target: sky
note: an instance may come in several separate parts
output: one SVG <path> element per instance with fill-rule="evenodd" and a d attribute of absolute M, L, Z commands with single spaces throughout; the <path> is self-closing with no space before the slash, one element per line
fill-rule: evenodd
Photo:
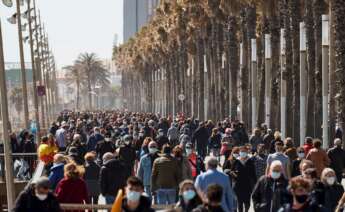
<path fill-rule="evenodd" d="M 115 34 L 118 34 L 119 42 L 122 42 L 123 30 L 123 0 L 36 0 L 48 35 L 51 48 L 55 56 L 56 62 L 59 68 L 73 63 L 80 53 L 87 52 L 94 52 L 102 59 L 111 58 L 113 41 L 114 43 Z M 0 9 L 4 48 L 5 62 L 19 62 L 18 34 L 17 29 L 17 25 L 11 25 L 6 19 L 12 15 L 15 11 L 15 6 L 7 8 L 0 2 Z M 30 62 L 30 56 L 29 45 L 25 43 L 25 58 L 26 62 Z M 26 5 L 20 9 L 23 11 L 27 10 Z"/>

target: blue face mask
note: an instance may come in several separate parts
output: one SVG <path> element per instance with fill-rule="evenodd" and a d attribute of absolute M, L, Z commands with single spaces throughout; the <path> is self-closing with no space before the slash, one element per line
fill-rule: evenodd
<path fill-rule="evenodd" d="M 129 191 L 127 195 L 126 196 L 129 201 L 134 202 L 138 202 L 141 196 L 141 193 L 139 192 L 133 191 Z"/>
<path fill-rule="evenodd" d="M 280 178 L 281 174 L 282 173 L 278 172 L 272 171 L 271 176 L 273 179 L 277 179 Z"/>
<path fill-rule="evenodd" d="M 195 191 L 193 190 L 186 190 L 188 191 L 184 191 L 182 197 L 183 195 L 183 199 L 186 201 L 189 201 L 193 199 L 196 195 Z"/>
<path fill-rule="evenodd" d="M 246 152 L 240 152 L 239 155 L 241 158 L 246 158 L 248 155 L 248 153 Z"/>

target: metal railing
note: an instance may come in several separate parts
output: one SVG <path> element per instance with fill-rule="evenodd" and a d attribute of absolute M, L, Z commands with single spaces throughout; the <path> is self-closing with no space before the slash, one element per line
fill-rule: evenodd
<path fill-rule="evenodd" d="M 64 210 L 110 210 L 112 207 L 112 205 L 108 205 L 90 204 L 60 204 L 61 209 Z M 172 209 L 176 206 L 174 205 L 153 205 L 152 208 L 156 210 L 161 210 Z"/>
<path fill-rule="evenodd" d="M 14 178 L 18 181 L 30 181 L 36 170 L 38 163 L 37 156 L 38 158 L 37 153 L 12 153 L 11 155 L 13 160 Z M 5 176 L 5 171 L 4 157 L 4 153 L 0 153 L 0 179 L 1 177 L 4 182 Z"/>

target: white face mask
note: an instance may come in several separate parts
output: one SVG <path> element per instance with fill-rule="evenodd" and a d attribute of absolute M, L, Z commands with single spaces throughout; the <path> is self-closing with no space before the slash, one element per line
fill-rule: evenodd
<path fill-rule="evenodd" d="M 187 156 L 191 155 L 192 151 L 191 149 L 186 149 L 186 152 Z"/>
<path fill-rule="evenodd" d="M 46 194 L 37 194 L 36 192 L 36 197 L 41 201 L 43 201 L 47 199 L 48 195 Z"/>
<path fill-rule="evenodd" d="M 326 178 L 326 180 L 329 185 L 333 185 L 335 183 L 336 179 L 335 177 L 330 177 Z"/>
<path fill-rule="evenodd" d="M 303 153 L 298 153 L 298 157 L 300 158 L 304 158 L 305 154 Z"/>
<path fill-rule="evenodd" d="M 280 178 L 281 174 L 282 173 L 278 172 L 272 171 L 271 176 L 273 179 L 277 179 Z"/>

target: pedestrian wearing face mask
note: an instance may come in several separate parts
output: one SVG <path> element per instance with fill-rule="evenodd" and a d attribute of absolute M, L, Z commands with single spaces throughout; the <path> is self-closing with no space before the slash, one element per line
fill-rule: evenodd
<path fill-rule="evenodd" d="M 293 197 L 293 202 L 291 203 L 286 204 L 277 211 L 280 212 L 324 212 L 328 211 L 326 208 L 319 204 L 315 204 L 311 199 L 310 193 L 312 188 L 311 182 L 307 179 L 304 178 L 300 176 L 291 179 L 289 184 L 289 188 L 291 193 Z"/>
<path fill-rule="evenodd" d="M 180 181 L 179 183 L 183 181 L 184 180 L 188 179 L 192 179 L 192 172 L 190 164 L 187 157 L 184 156 L 182 148 L 179 146 L 175 146 L 173 150 L 173 155 L 177 162 L 179 169 L 181 170 L 181 174 Z"/>
<path fill-rule="evenodd" d="M 122 212 L 151 212 L 155 211 L 151 208 L 151 202 L 149 198 L 147 196 L 143 195 L 144 191 L 144 187 L 142 181 L 138 178 L 133 176 L 128 178 L 127 182 L 126 191 L 126 195 L 123 200 L 122 203 Z"/>
<path fill-rule="evenodd" d="M 177 204 L 176 205 L 175 209 L 181 212 L 191 212 L 200 205 L 202 204 L 202 201 L 197 192 L 196 193 L 196 189 L 194 186 L 194 182 L 190 180 L 186 180 L 182 182 L 181 183 L 179 187 L 179 200 Z"/>
<path fill-rule="evenodd" d="M 254 188 L 252 195 L 252 199 L 254 206 L 255 212 L 276 212 L 279 208 L 283 204 L 287 203 L 288 197 L 288 193 L 287 189 L 288 182 L 285 178 L 282 173 L 283 171 L 283 167 L 281 162 L 276 160 L 272 162 L 270 168 L 269 166 L 269 171 L 268 175 L 264 175 L 259 179 Z"/>
<path fill-rule="evenodd" d="M 133 137 L 129 135 L 125 135 L 123 139 L 124 140 L 124 144 L 120 146 L 119 151 L 119 155 L 120 159 L 122 159 L 130 169 L 129 171 L 132 175 L 132 173 L 134 170 L 134 166 L 136 158 L 136 154 L 134 146 L 132 145 L 133 139 Z"/>
<path fill-rule="evenodd" d="M 297 151 L 297 157 L 296 159 L 292 161 L 292 164 L 291 177 L 295 177 L 301 175 L 300 168 L 301 161 L 305 158 L 305 151 L 303 147 L 298 147 L 296 151 Z"/>
<path fill-rule="evenodd" d="M 45 177 L 41 177 L 34 183 L 30 185 L 24 190 L 20 193 L 16 200 L 15 205 L 12 211 L 15 212 L 59 212 L 61 211 L 59 203 L 53 193 L 49 191 L 50 186 L 49 179 Z"/>
<path fill-rule="evenodd" d="M 248 155 L 249 150 L 247 147 L 243 146 L 241 147 L 240 148 L 239 157 L 234 163 L 232 167 L 231 172 L 234 173 L 233 184 L 233 188 L 236 194 L 238 203 L 238 212 L 248 212 L 250 207 L 250 196 L 252 192 L 257 179 L 256 177 L 254 161 Z"/>
<path fill-rule="evenodd" d="M 343 149 L 342 148 L 342 142 L 338 137 L 334 142 L 334 147 L 328 150 L 327 154 L 330 159 L 330 166 L 335 172 L 337 177 L 337 181 L 341 183 L 343 171 L 345 167 L 345 150 Z"/>
<path fill-rule="evenodd" d="M 136 174 L 139 179 L 143 182 L 144 188 L 145 193 L 149 195 L 151 198 L 151 183 L 152 169 L 154 161 L 159 157 L 158 153 L 159 153 L 158 147 L 156 142 L 155 141 L 151 141 L 148 146 L 149 153 L 144 155 L 140 160 L 138 167 L 137 174 Z"/>
<path fill-rule="evenodd" d="M 112 143 L 111 134 L 106 132 L 104 140 L 101 141 L 97 143 L 96 148 L 97 158 L 98 164 L 102 165 L 102 159 L 104 154 L 108 152 L 114 152 L 115 150 L 115 146 L 113 142 Z"/>
<path fill-rule="evenodd" d="M 336 174 L 335 174 L 334 170 L 333 170 L 329 168 L 325 168 L 322 172 L 321 177 L 321 181 L 324 185 L 324 199 L 325 197 L 324 206 L 326 208 L 331 210 L 329 211 L 334 211 L 336 207 L 344 192 L 344 189 L 342 185 L 337 182 Z"/>
<path fill-rule="evenodd" d="M 202 158 L 198 155 L 197 155 L 193 146 L 191 143 L 188 143 L 186 146 L 186 155 L 188 158 L 189 163 L 191 168 L 192 176 L 193 179 L 197 179 L 196 178 L 201 172 L 205 172 L 205 165 Z"/>
<path fill-rule="evenodd" d="M 268 157 L 265 153 L 265 148 L 264 144 L 259 144 L 257 147 L 257 152 L 255 156 L 253 158 L 254 161 L 256 174 L 257 178 L 259 178 L 264 175 L 265 175 L 265 173 L 267 162 L 266 164 L 267 158 Z"/>
<path fill-rule="evenodd" d="M 159 129 L 158 131 L 158 135 L 157 135 L 156 139 L 158 146 L 159 149 L 161 149 L 163 145 L 169 143 L 169 141 L 168 137 L 164 134 L 164 130 L 163 129 Z"/>

